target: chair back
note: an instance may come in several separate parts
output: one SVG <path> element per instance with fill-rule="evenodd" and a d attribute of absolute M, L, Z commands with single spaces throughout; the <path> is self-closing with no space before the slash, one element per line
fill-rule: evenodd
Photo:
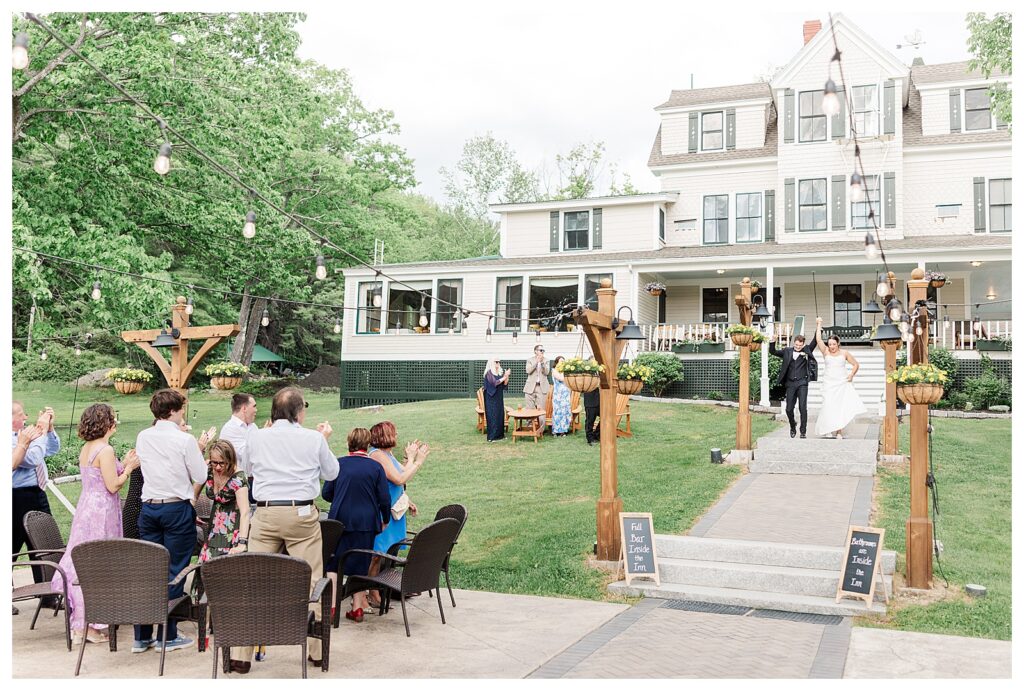
<path fill-rule="evenodd" d="M 576 411 L 580 405 L 581 393 L 577 391 L 572 391 L 570 398 L 570 411 Z"/>
<path fill-rule="evenodd" d="M 219 558 L 204 563 L 200 569 L 208 601 L 212 629 L 215 633 L 217 647 L 231 646 L 270 645 L 302 645 L 307 638 L 311 567 L 303 559 L 271 553 L 243 553 Z"/>
<path fill-rule="evenodd" d="M 459 521 L 459 528 L 445 558 L 445 565 L 448 561 L 451 553 L 463 529 L 468 518 L 468 510 L 463 504 L 451 504 L 442 507 L 435 513 L 435 522 L 447 518 L 452 518 Z"/>
<path fill-rule="evenodd" d="M 412 540 L 403 570 L 401 587 L 403 592 L 420 592 L 437 588 L 442 566 L 461 529 L 460 521 L 455 518 L 443 518 L 428 525 L 418 532 Z"/>
<path fill-rule="evenodd" d="M 72 558 L 82 591 L 85 622 L 90 623 L 114 625 L 137 624 L 164 624 L 168 613 L 168 587 L 169 553 L 165 547 L 146 541 L 122 538 L 83 541 L 72 549 Z"/>
<path fill-rule="evenodd" d="M 479 409 L 483 410 L 485 406 L 484 399 L 484 391 L 483 386 L 477 390 L 477 405 Z"/>
<path fill-rule="evenodd" d="M 553 417 L 553 394 L 554 388 L 550 387 L 546 398 L 545 409 L 546 421 L 550 423 Z"/>
<path fill-rule="evenodd" d="M 319 522 L 321 531 L 324 575 L 326 575 L 327 569 L 336 551 L 344 530 L 344 525 L 340 521 L 322 517 L 327 515 L 323 513 Z"/>
<path fill-rule="evenodd" d="M 39 511 L 30 511 L 23 517 L 23 524 L 27 538 L 29 549 L 34 550 L 55 550 L 53 554 L 39 554 L 31 556 L 33 560 L 59 562 L 62 555 L 60 551 L 66 546 L 56 521 L 51 514 Z M 46 580 L 51 580 L 55 571 L 51 568 L 42 566 L 41 569 Z"/>
<path fill-rule="evenodd" d="M 625 414 L 629 406 L 629 396 L 624 394 L 616 393 L 616 414 L 617 416 Z"/>
<path fill-rule="evenodd" d="M 193 551 L 194 556 L 199 555 L 203 546 L 208 539 L 211 527 L 211 518 L 213 511 L 213 501 L 207 497 L 205 486 L 200 492 L 195 502 L 194 506 L 197 519 L 201 519 L 204 523 L 196 525 L 196 535 L 197 541 Z"/>

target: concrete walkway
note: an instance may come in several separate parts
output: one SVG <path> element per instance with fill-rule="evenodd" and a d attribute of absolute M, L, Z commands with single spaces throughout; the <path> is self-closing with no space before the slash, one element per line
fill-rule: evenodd
<path fill-rule="evenodd" d="M 1009 678 L 1011 674 L 1011 642 L 994 640 L 869 628 L 854 628 L 843 678 Z"/>

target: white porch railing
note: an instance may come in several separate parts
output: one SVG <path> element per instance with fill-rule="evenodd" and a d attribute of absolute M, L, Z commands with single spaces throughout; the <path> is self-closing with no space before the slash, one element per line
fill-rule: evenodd
<path fill-rule="evenodd" d="M 729 336 L 725 334 L 725 330 L 730 324 L 726 322 L 705 322 L 703 323 L 675 324 L 647 324 L 639 326 L 645 338 L 639 342 L 639 352 L 654 351 L 671 351 L 674 345 L 679 345 L 684 347 L 682 352 L 700 352 L 686 347 L 706 343 L 724 343 L 725 350 L 731 351 L 736 349 Z M 792 323 L 774 324 L 774 330 L 779 336 L 779 342 L 782 347 L 789 345 L 793 330 Z"/>
<path fill-rule="evenodd" d="M 1012 333 L 1012 320 L 983 320 L 975 323 L 971 320 L 952 320 L 946 321 L 941 320 L 933 323 L 934 344 L 952 350 L 978 350 L 978 342 L 984 340 L 997 340 L 1011 339 Z"/>

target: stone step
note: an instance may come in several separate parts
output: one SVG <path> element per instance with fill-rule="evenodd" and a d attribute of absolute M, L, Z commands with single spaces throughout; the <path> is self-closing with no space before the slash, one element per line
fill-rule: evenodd
<path fill-rule="evenodd" d="M 812 460 L 806 459 L 794 460 L 792 455 L 777 451 L 761 452 L 755 451 L 754 458 L 748 464 L 749 472 L 764 474 L 821 475 L 837 476 L 870 477 L 874 476 L 876 472 L 876 463 L 873 459 L 871 462 L 840 460 L 829 458 Z"/>
<path fill-rule="evenodd" d="M 773 566 L 784 566 L 797 568 L 830 570 L 838 574 L 841 569 L 845 552 L 842 547 L 775 542 L 753 541 L 664 534 L 655 534 L 655 545 L 658 558 L 672 558 Z M 883 549 L 881 560 L 883 574 L 894 574 L 896 563 L 896 551 Z"/>
<path fill-rule="evenodd" d="M 829 570 L 700 560 L 667 558 L 658 560 L 659 574 L 662 582 L 736 589 L 746 589 L 773 593 L 825 597 L 834 596 L 842 573 L 837 570 Z M 891 590 L 891 576 L 886 576 L 888 586 Z"/>
<path fill-rule="evenodd" d="M 842 439 L 806 438 L 808 439 L 791 438 L 787 435 L 768 435 L 758 439 L 756 448 L 761 451 L 770 450 L 785 451 L 795 455 L 802 456 L 808 454 L 831 454 L 846 457 L 873 458 L 877 452 L 878 446 L 877 440 L 861 439 Z"/>
<path fill-rule="evenodd" d="M 836 604 L 834 596 L 828 597 L 788 594 L 779 594 L 750 590 L 670 583 L 663 581 L 660 586 L 645 580 L 633 580 L 631 586 L 626 586 L 624 580 L 610 584 L 608 588 L 611 593 L 632 597 L 641 596 L 671 599 L 680 599 L 753 608 L 828 615 L 849 616 L 881 616 L 886 614 L 886 607 L 884 603 L 876 601 L 869 608 L 863 600 L 844 599 Z"/>

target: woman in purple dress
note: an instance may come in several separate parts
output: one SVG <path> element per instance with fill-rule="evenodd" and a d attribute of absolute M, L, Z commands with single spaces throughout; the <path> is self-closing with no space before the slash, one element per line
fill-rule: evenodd
<path fill-rule="evenodd" d="M 73 547 L 86 541 L 122 537 L 122 517 L 119 491 L 140 463 L 133 449 L 127 453 L 123 464 L 119 462 L 109 441 L 118 428 L 115 412 L 109 405 L 100 403 L 88 407 L 82 414 L 78 428 L 78 436 L 85 441 L 80 453 L 79 464 L 82 487 L 65 553 L 59 563 L 67 575 L 69 583 L 76 582 L 77 575 L 71 558 Z M 69 586 L 68 595 L 73 641 L 80 644 L 84 635 L 91 642 L 106 642 L 105 625 L 92 626 L 85 632 L 82 592 L 80 586 Z M 55 573 L 52 582 L 54 588 L 61 588 L 60 574 Z"/>

